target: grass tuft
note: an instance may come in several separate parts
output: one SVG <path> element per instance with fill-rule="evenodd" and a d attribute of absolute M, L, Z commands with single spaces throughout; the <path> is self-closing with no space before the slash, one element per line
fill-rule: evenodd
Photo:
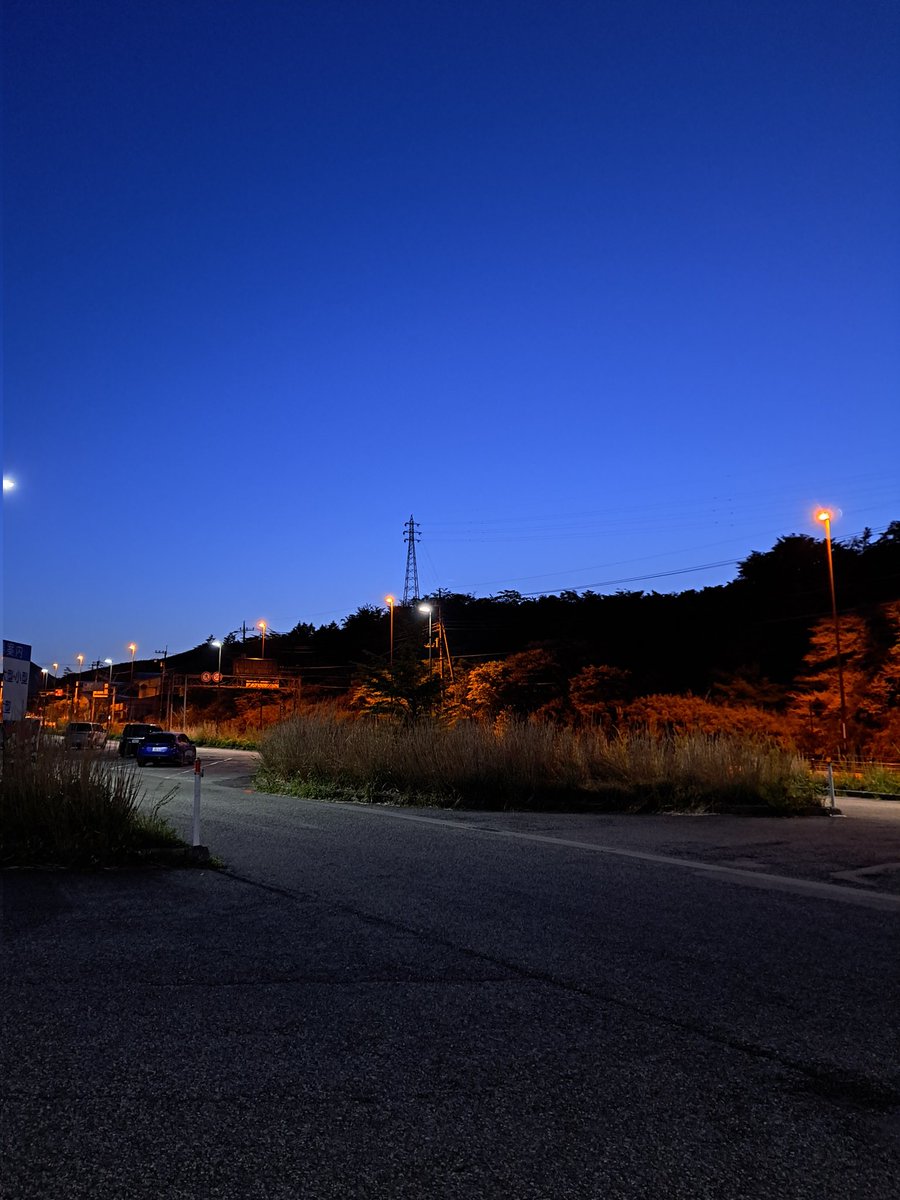
<path fill-rule="evenodd" d="M 0 866 L 91 867 L 118 865 L 145 859 L 148 851 L 181 846 L 183 842 L 159 813 L 165 799 L 149 810 L 141 807 L 142 790 L 133 770 L 112 761 L 99 750 L 71 751 L 54 737 L 24 737 L 15 731 L 4 740 L 2 794 L 0 805 Z"/>
<path fill-rule="evenodd" d="M 249 733 L 233 733 L 226 730 L 217 732 L 215 724 L 203 724 L 189 727 L 185 731 L 191 739 L 199 745 L 209 747 L 254 750 L 258 749 L 261 735 Z"/>
<path fill-rule="evenodd" d="M 834 774 L 835 788 L 846 791 L 860 791 L 888 795 L 900 795 L 900 767 L 896 764 L 860 763 L 855 765 L 840 764 L 835 767 Z"/>
<path fill-rule="evenodd" d="M 608 737 L 595 730 L 576 730 L 531 722 L 504 721 L 493 727 L 470 721 L 447 726 L 434 721 L 403 725 L 384 720 L 336 720 L 327 716 L 300 717 L 273 728 L 261 740 L 258 785 L 262 789 L 309 797 L 477 809 L 673 811 L 718 811 L 737 808 L 763 808 L 769 812 L 788 813 L 821 806 L 821 786 L 804 761 L 791 753 L 756 738 L 698 734 L 662 735 L 640 732 Z"/>

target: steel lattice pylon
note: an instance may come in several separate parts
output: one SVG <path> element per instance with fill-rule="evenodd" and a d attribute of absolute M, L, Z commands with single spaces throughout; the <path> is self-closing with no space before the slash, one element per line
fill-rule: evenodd
<path fill-rule="evenodd" d="M 419 586 L 415 545 L 420 538 L 419 526 L 411 515 L 404 528 L 404 540 L 407 544 L 407 557 L 405 581 L 403 597 L 403 605 L 414 603 L 419 599 Z"/>

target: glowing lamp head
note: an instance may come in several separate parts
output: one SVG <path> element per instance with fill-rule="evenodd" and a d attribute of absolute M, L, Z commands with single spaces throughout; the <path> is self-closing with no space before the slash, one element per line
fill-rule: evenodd
<path fill-rule="evenodd" d="M 432 612 L 432 606 L 428 604 L 422 604 L 418 606 L 418 610 L 424 614 L 428 614 Z"/>
<path fill-rule="evenodd" d="M 821 522 L 827 522 L 831 520 L 832 514 L 829 510 L 822 509 L 816 512 L 816 519 Z"/>
<path fill-rule="evenodd" d="M 137 647 L 135 643 L 130 643 L 127 648 L 133 656 L 136 651 Z"/>
<path fill-rule="evenodd" d="M 384 598 L 385 602 L 388 606 L 392 608 L 396 602 L 394 595 L 386 595 Z"/>
<path fill-rule="evenodd" d="M 210 643 L 213 648 L 221 648 L 222 644 L 219 640 L 214 640 Z"/>
<path fill-rule="evenodd" d="M 104 662 L 109 665 L 113 665 L 113 660 L 110 658 L 106 658 L 105 657 Z"/>

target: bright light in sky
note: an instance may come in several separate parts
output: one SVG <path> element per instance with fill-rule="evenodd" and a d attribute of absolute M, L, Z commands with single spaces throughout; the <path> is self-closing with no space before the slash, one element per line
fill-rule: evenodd
<path fill-rule="evenodd" d="M 194 0 L 189 4 L 60 4 L 17 4 L 5 36 L 5 281 L 16 302 L 5 315 L 5 453 L 22 479 L 41 480 L 5 524 L 5 625 L 45 662 L 82 643 L 99 659 L 113 645 L 190 647 L 268 619 L 267 637 L 305 622 L 320 626 L 404 589 L 406 520 L 415 514 L 420 589 L 471 592 L 703 588 L 735 577 L 735 562 L 793 532 L 821 536 L 810 506 L 816 496 L 841 500 L 841 538 L 900 519 L 900 225 L 900 111 L 896 99 L 900 7 L 888 4 L 571 0 L 260 4 L 258 0 Z"/>
<path fill-rule="evenodd" d="M 3 480 L 3 493 L 13 490 L 15 487 L 15 483 L 13 479 L 4 475 Z"/>

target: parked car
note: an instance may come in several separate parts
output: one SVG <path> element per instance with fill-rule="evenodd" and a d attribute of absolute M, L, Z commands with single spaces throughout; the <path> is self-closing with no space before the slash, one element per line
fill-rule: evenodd
<path fill-rule="evenodd" d="M 138 747 L 149 734 L 163 732 L 162 727 L 156 724 L 142 723 L 131 723 L 124 726 L 119 746 L 119 756 L 124 757 L 134 757 Z"/>
<path fill-rule="evenodd" d="M 64 736 L 64 745 L 71 749 L 80 749 L 96 747 L 101 747 L 105 744 L 107 737 L 107 730 L 105 725 L 95 722 L 74 721 L 69 723 Z"/>
<path fill-rule="evenodd" d="M 142 767 L 152 763 L 174 763 L 178 765 L 193 763 L 197 756 L 196 745 L 184 733 L 168 731 L 148 734 L 137 746 L 135 755 L 138 765 Z"/>

